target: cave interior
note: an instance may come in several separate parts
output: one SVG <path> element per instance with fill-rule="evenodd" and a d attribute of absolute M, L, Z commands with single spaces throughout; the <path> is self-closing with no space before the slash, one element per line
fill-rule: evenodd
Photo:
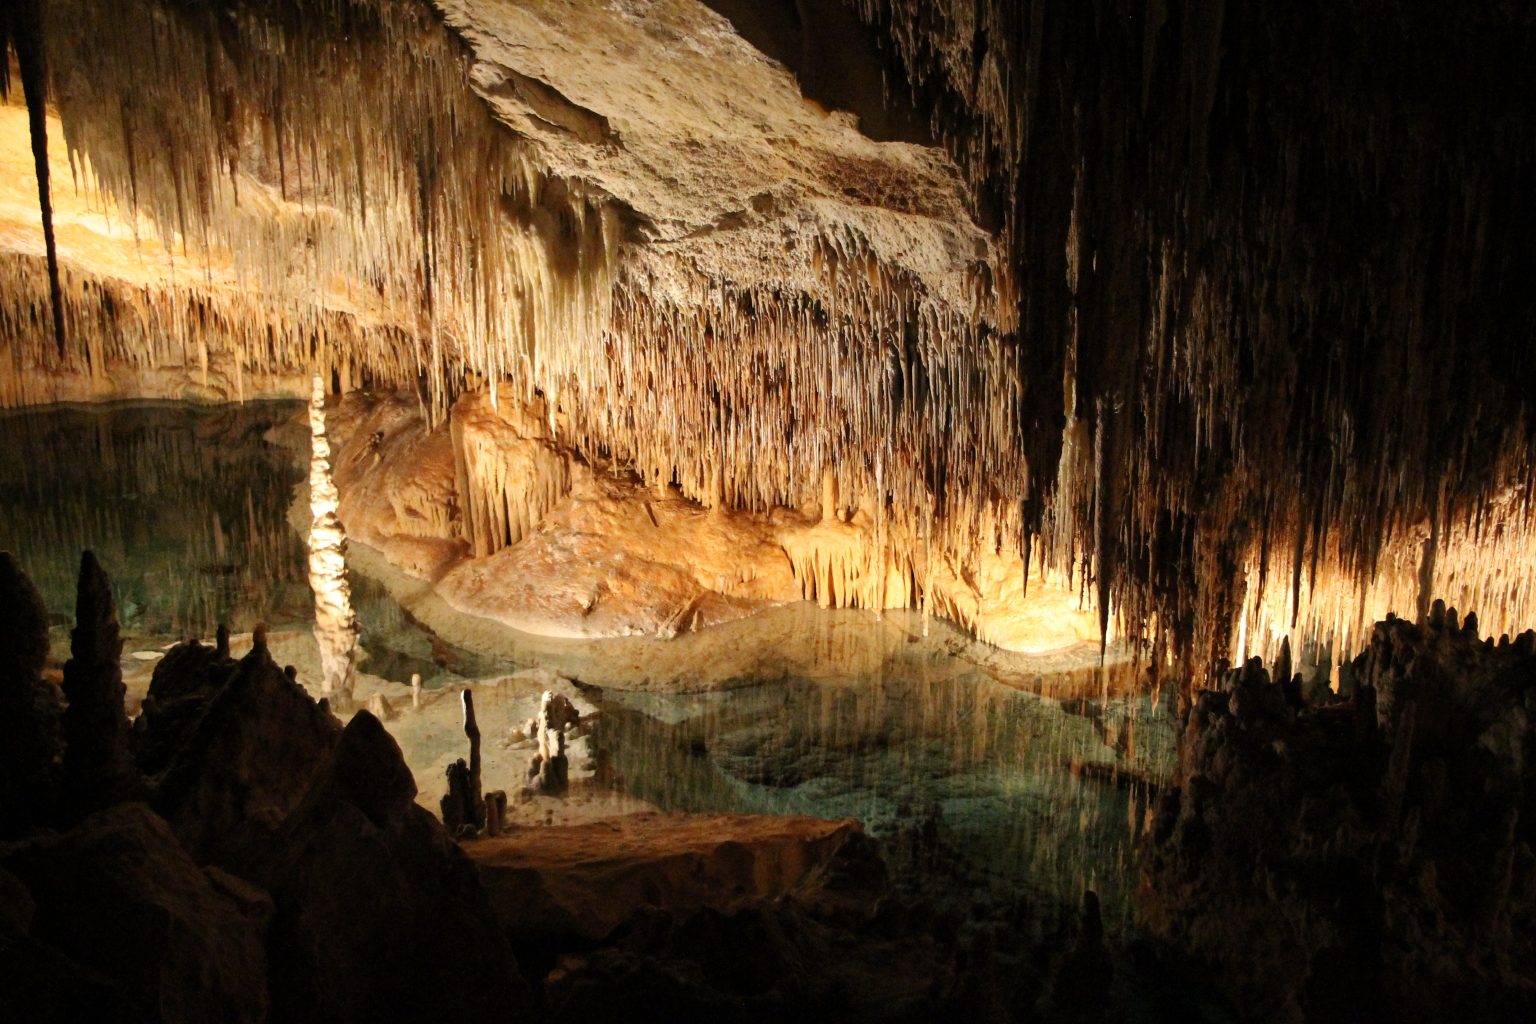
<path fill-rule="evenodd" d="M 1536 219 L 1536 8 L 1522 0 L 441 0 L 7 0 L 0 26 L 0 1021 L 939 1020 L 1499 1021 L 1536 1019 Z"/>

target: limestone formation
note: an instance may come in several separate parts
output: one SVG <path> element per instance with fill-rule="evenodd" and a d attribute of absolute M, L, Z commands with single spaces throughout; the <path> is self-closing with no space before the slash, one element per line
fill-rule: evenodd
<path fill-rule="evenodd" d="M 176 841 L 167 824 L 142 803 L 127 803 L 93 814 L 67 833 L 34 840 L 0 853 L 0 863 L 24 883 L 35 908 L 29 937 L 82 970 L 91 985 L 108 989 L 82 1019 L 224 1020 L 254 1024 L 268 1019 L 266 924 L 259 912 L 252 914 L 218 888 Z M 34 1015 L 10 1019 L 58 1020 L 55 1014 L 74 1003 L 69 987 L 36 993 L 8 978 L 2 1012 Z M 120 1018 L 109 1016 L 117 1005 L 128 1010 Z"/>
<path fill-rule="evenodd" d="M 566 730 L 579 721 L 579 716 L 570 701 L 563 695 L 545 691 L 542 695 L 536 723 L 536 739 L 537 751 L 529 767 L 530 791 L 552 795 L 564 794 L 569 785 L 569 760 L 566 750 Z"/>
<path fill-rule="evenodd" d="M 331 474 L 331 450 L 326 431 L 324 386 L 319 377 L 314 379 L 309 412 L 311 447 L 309 483 L 312 519 L 308 537 L 309 577 L 315 603 L 314 635 L 321 654 L 321 691 L 338 711 L 350 708 L 359 628 L 352 608 L 346 570 L 346 532 L 337 515 L 338 496 Z"/>
<path fill-rule="evenodd" d="M 1431 1021 L 1467 1005 L 1490 1017 L 1524 1015 L 1534 1006 L 1532 968 L 1521 952 L 1536 935 L 1536 859 L 1527 819 L 1536 796 L 1529 767 L 1536 740 L 1529 711 L 1536 693 L 1536 663 L 1529 652 L 1479 643 L 1438 606 L 1421 626 L 1399 618 L 1374 625 L 1369 646 L 1353 663 L 1354 696 L 1295 710 L 1256 661 L 1230 673 L 1225 691 L 1204 691 L 1191 709 L 1180 752 L 1179 786 L 1161 806 L 1149 845 L 1149 869 L 1139 900 L 1143 925 L 1220 968 L 1221 983 L 1253 1019 L 1294 1020 L 1382 1015 L 1394 1019 Z"/>
<path fill-rule="evenodd" d="M 415 804 L 416 786 L 397 745 L 377 720 L 365 710 L 357 712 L 336 740 L 306 796 L 247 876 L 272 893 L 275 908 L 271 934 L 273 1019 L 303 1021 L 390 1019 L 490 1019 L 516 1016 L 528 1008 L 528 993 L 504 936 L 492 916 L 474 869 L 431 814 Z"/>
<path fill-rule="evenodd" d="M 155 666 L 143 728 L 136 733 L 139 763 L 150 780 L 152 807 L 167 820 L 183 845 L 202 863 L 212 863 L 239 872 L 301 801 L 337 735 L 337 722 L 276 666 L 263 643 L 237 662 L 220 655 L 217 649 L 191 642 L 174 648 Z"/>
<path fill-rule="evenodd" d="M 57 688 L 40 677 L 49 649 L 47 612 L 35 587 L 8 552 L 0 551 L 0 838 L 10 838 L 31 826 L 45 823 L 52 815 L 59 779 L 61 702 Z"/>
<path fill-rule="evenodd" d="M 482 792 L 481 769 L 480 732 L 475 715 L 472 690 L 465 688 L 461 694 L 463 713 L 463 727 L 470 746 L 470 756 L 467 764 L 462 758 L 450 765 L 447 770 L 448 791 L 440 802 L 441 815 L 445 826 L 451 835 L 473 837 L 486 828 L 487 804 Z"/>
<path fill-rule="evenodd" d="M 169 0 L 54 0 L 13 44 L 19 58 L 45 41 L 56 121 L 32 92 L 6 112 L 20 173 L 5 176 L 19 228 L 0 262 L 0 335 L 17 342 L 0 383 L 0 405 L 116 393 L 118 385 L 306 395 L 317 371 L 328 391 L 399 388 L 438 425 L 461 393 L 482 392 L 493 409 L 539 409 L 543 435 L 529 447 L 463 446 L 459 543 L 485 554 L 527 536 L 570 480 L 550 445 L 602 460 L 715 510 L 810 509 L 827 528 L 865 509 L 868 533 L 833 559 L 803 558 L 800 581 L 818 600 L 950 614 L 988 638 L 987 594 L 934 586 L 1016 559 L 1021 596 L 1041 575 L 1086 598 L 1104 630 L 1146 639 L 1191 682 L 1209 666 L 1316 640 L 1341 662 L 1373 620 L 1447 591 L 1494 636 L 1532 618 L 1529 396 L 1524 388 L 1535 314 L 1519 300 L 1532 218 L 1522 174 L 1532 142 L 1522 52 L 1486 60 L 1486 40 L 1525 38 L 1515 6 L 1386 4 L 1400 30 L 1363 91 L 1352 59 L 1275 40 L 1369 34 L 1384 17 L 1370 2 L 1244 12 L 1088 3 L 1062 13 L 1006 0 L 853 0 L 794 11 L 805 38 L 875 38 L 882 103 L 928 129 L 877 142 L 829 95 L 816 107 L 790 72 L 744 39 L 780 6 L 717 4 L 738 26 L 695 0 L 562 2 L 247 3 L 216 32 Z M 43 174 L 80 183 L 34 203 Z M 1444 98 L 1467 95 L 1466 75 L 1479 101 L 1454 114 Z M 71 230 L 51 263 L 52 217 Z"/>
<path fill-rule="evenodd" d="M 129 723 L 126 716 L 120 658 L 122 648 L 110 581 L 90 551 L 82 554 L 75 611 L 75 626 L 71 635 L 71 657 L 64 666 L 62 690 L 67 704 L 61 720 L 65 746 L 62 764 L 65 795 L 71 813 L 77 816 L 109 805 L 137 791 L 140 781 L 129 750 Z"/>

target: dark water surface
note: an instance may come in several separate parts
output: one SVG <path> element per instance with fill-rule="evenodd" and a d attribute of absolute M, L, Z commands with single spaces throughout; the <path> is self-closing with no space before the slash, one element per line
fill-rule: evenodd
<path fill-rule="evenodd" d="M 79 551 L 92 548 L 114 583 L 123 631 L 134 636 L 209 636 L 220 622 L 241 633 L 263 620 L 275 628 L 306 623 L 312 615 L 302 538 L 287 524 L 287 509 L 302 471 L 292 451 L 265 437 L 293 420 L 302 403 L 273 402 L 212 406 L 171 403 L 135 403 L 14 411 L 0 418 L 0 547 L 11 550 L 34 580 L 54 618 L 72 616 Z"/>

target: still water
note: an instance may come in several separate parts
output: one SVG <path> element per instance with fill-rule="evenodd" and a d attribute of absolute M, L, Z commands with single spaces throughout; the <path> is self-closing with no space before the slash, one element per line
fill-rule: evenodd
<path fill-rule="evenodd" d="M 886 630 L 869 629 L 858 674 L 774 678 L 749 687 L 707 694 L 593 693 L 603 711 L 596 736 L 621 788 L 664 809 L 858 817 L 881 842 L 896 884 L 950 905 L 1004 905 L 1022 899 L 1041 906 L 1076 907 L 1084 887 L 1099 890 L 1110 926 L 1124 920 L 1135 879 L 1134 841 L 1173 762 L 1173 732 L 1168 709 L 1145 697 L 1054 699 L 908 653 Z M 91 547 L 114 580 L 120 619 L 131 648 L 210 634 L 221 621 L 238 634 L 263 621 L 275 629 L 308 627 L 312 614 L 303 539 L 288 519 L 308 443 L 300 402 L 225 406 L 143 403 L 0 413 L 0 545 L 16 554 L 54 614 L 56 653 L 66 644 L 79 551 Z M 354 603 L 363 629 L 364 671 L 398 681 L 418 671 L 430 687 L 461 678 L 491 677 L 526 666 L 453 648 L 419 625 L 373 580 L 353 576 Z M 849 614 L 809 610 L 808 644 L 819 626 L 845 628 Z"/>
<path fill-rule="evenodd" d="M 156 647 L 190 637 L 209 638 L 221 622 L 238 635 L 264 621 L 273 630 L 310 627 L 314 618 L 303 535 L 290 525 L 289 512 L 297 486 L 305 480 L 308 435 L 300 402 L 261 402 L 220 406 L 146 402 L 10 411 L 0 416 L 0 549 L 11 550 L 37 586 L 52 616 L 55 650 L 67 649 L 80 551 L 91 548 L 112 579 L 126 647 Z M 417 671 L 430 686 L 496 666 L 433 642 L 373 580 L 353 576 L 354 602 L 369 655 L 363 670 L 400 680 Z"/>

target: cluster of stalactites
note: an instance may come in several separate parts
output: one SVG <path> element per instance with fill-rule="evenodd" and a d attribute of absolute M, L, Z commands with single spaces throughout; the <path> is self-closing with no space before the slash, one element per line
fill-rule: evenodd
<path fill-rule="evenodd" d="M 88 371 L 174 365 L 232 380 L 238 396 L 247 377 L 316 370 L 343 389 L 360 384 L 420 387 L 439 416 L 462 385 L 483 382 L 518 406 L 544 401 L 561 445 L 629 466 L 708 504 L 761 509 L 812 502 L 829 476 L 848 513 L 864 508 L 870 536 L 858 553 L 860 585 L 833 586 L 846 552 L 809 561 L 802 576 L 820 600 L 876 608 L 918 601 L 930 548 L 954 555 L 1035 550 L 1048 565 L 1086 580 L 1096 553 L 1076 540 L 1089 491 L 1078 485 L 1090 445 L 1032 471 L 1020 441 L 1026 395 L 1013 327 L 1017 302 L 1008 268 L 973 267 L 969 308 L 950 307 L 847 231 L 810 240 L 817 292 L 681 275 L 661 287 L 642 270 L 625 270 L 615 207 L 541 171 L 533 154 L 492 118 L 470 88 L 468 57 L 424 7 L 371 3 L 236 7 L 216 14 L 144 3 L 61 0 L 49 9 L 61 47 L 53 79 L 72 159 L 188 265 L 187 288 L 71 285 L 65 307 L 88 347 L 73 357 Z M 569 482 L 554 470 L 509 482 L 507 460 L 461 443 L 483 463 L 460 475 L 465 517 L 466 536 L 481 555 L 517 541 L 563 493 Z M 1056 516 L 1034 522 L 1050 540 L 1028 545 L 1024 497 L 1053 492 Z M 20 304 L 10 334 L 36 338 L 36 287 L 6 289 Z"/>
<path fill-rule="evenodd" d="M 643 271 L 623 271 L 618 210 L 547 174 L 469 88 L 469 58 L 423 7 L 381 4 L 244 6 L 216 14 L 144 3 L 61 0 L 49 9 L 61 46 L 54 79 L 67 140 L 80 165 L 188 264 L 189 292 L 143 290 L 126 304 L 71 297 L 70 318 L 95 322 L 80 334 L 113 350 L 81 359 L 88 367 L 180 364 L 242 380 L 263 370 L 315 368 L 339 385 L 424 385 L 433 413 L 442 413 L 466 378 L 521 404 L 541 400 L 561 412 L 561 443 L 622 462 L 707 503 L 759 509 L 810 501 L 829 472 L 852 507 L 867 506 L 883 560 L 911 564 L 910 537 L 958 551 L 1019 548 L 1019 496 L 1032 486 L 1018 443 L 1018 361 L 1006 334 L 1013 311 L 1008 273 L 973 267 L 969 308 L 951 308 L 848 231 L 810 240 L 818 292 L 700 278 L 662 288 Z M 565 486 L 506 488 L 481 471 L 488 492 L 465 496 L 469 535 L 484 554 L 518 538 Z M 154 323 L 144 331 L 110 325 L 112 308 Z M 216 279 L 245 287 L 194 290 Z"/>
<path fill-rule="evenodd" d="M 524 145 L 497 123 L 469 87 L 469 58 L 424 4 L 343 3 L 252 4 L 221 9 L 101 0 L 57 0 L 48 7 L 49 37 L 60 41 L 53 59 L 53 90 L 71 153 L 88 159 L 98 181 L 186 259 L 192 282 L 228 261 L 237 287 L 263 299 L 270 317 L 293 320 L 316 308 L 333 309 L 396 325 L 412 342 L 384 356 L 375 379 L 422 381 L 435 414 L 446 410 L 463 369 L 489 379 L 534 379 L 541 361 L 572 338 L 592 342 L 604 324 L 620 225 L 614 212 L 568 183 L 545 176 Z"/>
<path fill-rule="evenodd" d="M 34 256 L 0 253 L 0 408 L 11 408 L 94 395 L 133 397 L 135 389 L 154 395 L 166 387 L 242 400 L 250 397 L 306 394 L 311 373 L 317 370 L 342 390 L 365 386 L 414 387 L 417 379 L 413 339 L 393 324 L 377 322 L 344 311 L 313 306 L 274 311 L 256 294 L 232 289 L 208 290 L 195 282 L 138 282 L 78 272 L 66 262 L 60 269 L 61 310 L 70 342 L 61 358 L 47 329 L 50 299 L 45 265 Z"/>
<path fill-rule="evenodd" d="M 452 410 L 450 421 L 461 534 L 474 557 L 487 557 L 531 534 L 542 518 L 570 492 L 571 466 L 568 456 L 553 445 L 540 418 L 541 403 L 522 404 L 504 401 L 492 408 L 479 393 L 463 396 Z"/>
<path fill-rule="evenodd" d="M 1536 163 L 1528 18 L 1508 4 L 1425 5 L 1344 0 L 1321 11 L 1303 6 L 1101 0 L 1065 5 L 1007 0 L 844 0 L 891 40 L 895 71 L 978 192 L 994 202 L 1018 282 L 1025 449 L 1037 463 L 1053 454 L 1051 422 L 1068 424 L 1059 457 L 1080 492 L 1042 496 L 1027 516 L 1057 560 L 1087 550 L 1094 579 L 1126 618 L 1168 636 L 1170 650 L 1196 670 L 1242 646 L 1238 633 L 1293 632 L 1349 644 L 1388 609 L 1412 615 L 1426 587 L 1502 616 L 1524 614 L 1528 573 L 1489 554 L 1517 549 L 1530 530 L 1529 484 L 1524 456 L 1533 442 L 1528 377 L 1536 368 L 1536 305 L 1529 297 L 1536 206 L 1527 183 Z M 1363 75 L 1355 40 L 1389 22 L 1393 29 Z M 1421 587 L 1419 561 L 1431 532 L 1441 556 Z M 1065 368 L 1066 394 L 1052 390 Z"/>
<path fill-rule="evenodd" d="M 1416 524 L 1431 520 L 1444 555 L 1429 584 L 1466 593 L 1470 604 L 1524 612 L 1519 570 L 1451 553 L 1451 539 L 1497 514 L 1499 537 L 1524 537 L 1528 503 L 1490 501 L 1500 487 L 1523 485 L 1486 453 L 1526 451 L 1533 419 L 1523 414 L 1536 316 L 1530 304 L 1493 307 L 1489 295 L 1511 293 L 1536 223 L 1519 181 L 1531 131 L 1495 112 L 1458 121 L 1436 104 L 1434 83 L 1467 52 L 1466 20 L 1449 11 L 1442 47 L 1418 14 L 1404 22 L 1406 62 L 1358 90 L 1331 46 L 1290 48 L 1290 8 L 1208 11 L 1195 4 L 1151 3 L 1127 19 L 1107 0 L 1063 10 L 1002 0 L 849 0 L 890 36 L 917 97 L 976 189 L 999 207 L 1007 270 L 976 275 L 976 309 L 953 310 L 846 238 L 813 240 L 820 294 L 702 278 L 660 287 L 626 259 L 622 213 L 602 196 L 548 175 L 470 89 L 470 58 L 424 4 L 293 2 L 193 7 L 150 1 L 57 0 L 49 5 L 54 90 L 71 150 L 88 156 L 97 179 L 188 258 L 189 283 L 220 254 L 251 295 L 205 306 L 245 368 L 307 358 L 343 380 L 420 384 L 439 415 L 467 376 L 524 402 L 545 399 L 558 442 L 714 504 L 756 508 L 814 503 L 828 474 L 846 512 L 868 510 L 879 593 L 930 545 L 955 557 L 1012 550 L 1079 583 L 1086 599 L 1194 668 L 1234 647 L 1233 629 L 1348 632 L 1340 623 L 1383 615 L 1379 601 L 1419 600 Z M 192 295 L 162 291 L 138 304 L 170 327 L 98 332 L 129 361 L 170 345 L 204 359 Z M 515 513 L 502 486 L 485 493 L 479 530 L 492 548 L 535 519 L 546 497 Z M 803 566 L 818 595 L 865 592 L 837 584 L 845 560 L 814 557 Z M 1343 3 L 1317 26 L 1334 48 L 1368 6 Z M 36 336 L 41 294 L 35 267 L 11 320 Z M 65 302 L 70 318 L 125 319 L 89 294 Z M 1291 612 L 1241 626 L 1284 590 Z M 1432 87 L 1394 90 L 1412 70 Z"/>

